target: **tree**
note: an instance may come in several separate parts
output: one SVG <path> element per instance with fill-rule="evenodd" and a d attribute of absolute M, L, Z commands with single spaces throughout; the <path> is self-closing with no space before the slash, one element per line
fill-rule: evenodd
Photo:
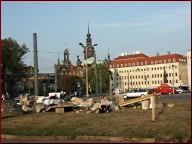
<path fill-rule="evenodd" d="M 102 88 L 102 92 L 108 92 L 109 90 L 109 77 L 111 74 L 111 73 L 107 65 L 105 63 L 103 64 L 98 64 L 97 66 L 98 82 L 98 86 L 100 83 L 100 72 L 99 72 L 101 69 L 101 80 Z M 95 90 L 96 86 L 96 79 L 95 75 L 94 70 L 93 68 L 90 68 L 88 72 L 88 77 L 91 90 L 94 92 L 97 90 Z"/>
<path fill-rule="evenodd" d="M 6 38 L 2 40 L 1 39 L 2 45 L 2 56 L 3 58 L 2 63 L 3 61 L 2 71 L 3 75 L 2 76 L 3 82 L 5 83 L 5 87 L 6 91 L 7 92 L 11 95 L 9 96 L 14 96 L 16 93 L 17 87 L 17 83 L 22 81 L 22 77 L 23 79 L 25 77 L 25 73 L 24 70 L 26 65 L 24 64 L 23 59 L 25 54 L 29 51 L 25 44 L 19 45 L 17 41 L 11 38 Z M 5 93 L 5 90 L 4 91 Z"/>

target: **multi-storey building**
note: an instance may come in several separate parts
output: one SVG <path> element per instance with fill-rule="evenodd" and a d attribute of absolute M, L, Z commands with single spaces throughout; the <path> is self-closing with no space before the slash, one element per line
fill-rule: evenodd
<path fill-rule="evenodd" d="M 188 84 L 191 90 L 191 49 L 189 49 L 187 53 L 187 65 L 188 79 Z"/>
<path fill-rule="evenodd" d="M 110 71 L 113 73 L 113 81 L 112 85 L 113 89 L 115 88 L 119 88 L 123 90 L 123 91 L 128 90 L 135 88 L 153 88 L 157 87 L 161 84 L 163 83 L 167 83 L 171 84 L 175 87 L 177 87 L 182 84 L 187 84 L 187 58 L 179 54 L 172 54 L 168 53 L 167 55 L 161 55 L 157 54 L 156 56 L 148 56 L 142 53 L 136 52 L 136 53 L 129 55 L 125 54 L 118 57 L 111 61 L 109 64 Z"/>

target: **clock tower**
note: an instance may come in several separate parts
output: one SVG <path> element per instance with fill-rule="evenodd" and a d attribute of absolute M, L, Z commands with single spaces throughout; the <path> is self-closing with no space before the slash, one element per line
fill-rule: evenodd
<path fill-rule="evenodd" d="M 86 61 L 86 49 L 87 51 L 87 59 L 91 57 L 94 57 L 95 51 L 94 47 L 92 46 L 92 42 L 91 35 L 89 31 L 89 24 L 88 27 L 88 32 L 86 40 L 86 47 L 85 47 L 83 52 L 84 54 L 84 58 Z"/>

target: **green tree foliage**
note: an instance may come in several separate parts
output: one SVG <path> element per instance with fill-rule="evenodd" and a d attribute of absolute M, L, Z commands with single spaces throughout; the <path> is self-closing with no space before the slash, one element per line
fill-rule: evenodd
<path fill-rule="evenodd" d="M 73 93 L 78 90 L 77 82 L 80 82 L 82 92 L 83 90 L 84 92 L 85 86 L 83 81 L 80 77 L 76 76 L 70 76 L 64 75 L 60 77 L 58 83 L 58 91 L 61 91 L 62 90 L 69 94 L 69 93 Z"/>
<path fill-rule="evenodd" d="M 2 61 L 3 65 L 2 70 L 3 73 L 2 78 L 5 83 L 6 80 L 6 87 L 8 92 L 12 95 L 15 93 L 15 88 L 17 84 L 17 82 L 20 82 L 25 75 L 24 69 L 25 71 L 25 65 L 23 61 L 24 55 L 29 51 L 25 44 L 19 45 L 17 41 L 11 38 L 6 38 L 0 41 L 2 41 L 2 57 L 3 57 Z"/>
<path fill-rule="evenodd" d="M 98 83 L 98 90 L 100 86 L 100 76 L 101 78 L 102 89 L 102 93 L 108 92 L 109 90 L 109 77 L 111 74 L 111 73 L 107 65 L 105 63 L 103 64 L 98 64 L 97 67 Z M 94 92 L 97 90 L 95 90 L 96 88 L 96 78 L 94 70 L 94 68 L 90 68 L 88 73 L 89 75 L 89 82 L 91 90 Z M 100 69 L 101 71 L 101 76 L 100 75 Z"/>

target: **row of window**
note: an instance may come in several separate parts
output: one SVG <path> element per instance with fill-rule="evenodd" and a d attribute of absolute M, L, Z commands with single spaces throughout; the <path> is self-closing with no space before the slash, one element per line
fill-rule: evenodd
<path fill-rule="evenodd" d="M 142 78 L 146 79 L 149 78 L 149 75 L 138 75 L 134 76 L 121 76 L 117 77 L 117 81 L 119 78 L 119 80 L 123 80 L 124 79 L 125 80 L 129 78 L 132 79 L 141 79 L 139 78 L 144 79 Z M 161 77 L 162 79 L 163 75 L 164 74 L 152 74 L 151 77 L 153 78 L 157 78 Z M 166 76 L 170 77 L 173 77 L 173 73 L 170 73 Z M 175 77 L 176 76 L 179 74 L 175 73 Z"/>
<path fill-rule="evenodd" d="M 147 61 L 143 62 L 130 63 L 126 64 L 128 63 L 120 64 L 115 65 L 118 67 L 136 66 L 142 65 L 141 66 L 145 64 L 146 65 L 148 65 Z M 151 61 L 150 64 L 159 64 L 166 63 L 169 62 L 167 63 L 176 62 L 176 60 L 174 57 L 173 59 L 169 59 L 159 60 Z M 183 62 L 187 62 L 186 61 L 185 59 L 179 59 L 179 61 Z M 116 66 L 114 65 L 110 65 L 110 69 L 111 68 Z"/>
<path fill-rule="evenodd" d="M 149 68 L 145 68 L 141 69 L 139 68 L 135 68 L 137 69 L 127 70 L 123 70 L 125 71 L 121 70 L 117 71 L 120 73 L 133 72 L 147 71 L 149 71 Z M 163 70 L 163 67 L 153 67 L 155 68 L 151 68 L 151 70 Z M 165 69 L 172 69 L 172 66 L 167 67 L 169 66 L 165 66 Z M 178 66 L 174 66 L 174 69 L 178 68 L 176 67 Z"/>
<path fill-rule="evenodd" d="M 124 82 L 125 87 L 127 85 L 147 85 L 148 84 L 149 85 L 150 84 L 149 81 L 140 81 L 138 82 L 133 82 L 127 83 L 129 82 Z M 152 81 L 152 84 L 161 84 L 164 82 L 162 80 L 158 80 L 156 81 Z M 178 82 L 177 78 L 174 82 L 174 83 L 178 83 Z M 174 81 L 170 80 L 169 79 L 169 83 L 172 83 Z M 117 85 L 119 84 L 118 82 Z M 113 85 L 113 84 L 112 83 L 112 85 Z"/>

